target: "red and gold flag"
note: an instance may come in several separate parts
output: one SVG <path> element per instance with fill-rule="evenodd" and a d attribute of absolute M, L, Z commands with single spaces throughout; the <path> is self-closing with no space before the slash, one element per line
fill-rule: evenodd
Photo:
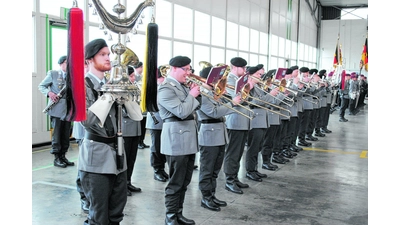
<path fill-rule="evenodd" d="M 367 38 L 366 36 L 364 47 L 363 45 L 362 57 L 361 55 L 360 66 L 360 71 L 364 66 L 365 71 L 368 71 L 368 43 Z"/>

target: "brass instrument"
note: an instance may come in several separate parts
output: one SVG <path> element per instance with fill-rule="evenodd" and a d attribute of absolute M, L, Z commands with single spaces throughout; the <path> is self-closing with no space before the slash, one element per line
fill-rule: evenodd
<path fill-rule="evenodd" d="M 237 105 L 243 108 L 250 112 L 251 116 L 249 116 L 246 114 L 230 106 L 226 103 L 221 100 L 223 100 L 230 101 L 228 102 L 233 102 L 230 98 L 223 95 L 223 92 L 221 92 L 217 94 L 215 90 L 211 90 L 205 85 L 205 79 L 200 76 L 192 74 L 192 75 L 186 77 L 186 83 L 190 83 L 191 82 L 196 84 L 201 87 L 200 90 L 201 94 L 225 106 L 230 109 L 247 118 L 251 120 L 255 117 L 253 111 L 240 104 Z M 212 95 L 208 93 L 211 91 Z M 220 91 L 225 91 L 225 89 L 221 90 Z M 219 85 L 215 85 L 215 87 L 217 86 Z"/>
<path fill-rule="evenodd" d="M 161 77 L 162 75 L 165 79 L 167 76 L 169 68 L 170 70 L 170 65 L 166 64 L 159 66 L 159 70 L 161 73 Z"/>
<path fill-rule="evenodd" d="M 54 102 L 53 101 L 41 112 L 46 113 L 52 108 L 59 102 L 59 100 Z M 62 98 L 63 94 L 64 95 L 66 91 L 66 85 L 63 86 L 63 87 L 57 95 L 58 99 Z"/>
<path fill-rule="evenodd" d="M 286 86 L 286 83 L 282 83 L 278 84 L 274 82 L 273 81 L 272 79 L 268 79 L 264 81 L 259 78 L 253 76 L 249 76 L 252 78 L 256 80 L 258 80 L 258 84 L 263 88 L 260 88 L 260 89 L 269 94 L 267 91 L 272 84 L 273 88 L 279 88 L 279 91 L 284 94 L 285 94 L 285 90 L 289 90 Z M 285 99 L 281 101 L 281 102 L 290 107 L 293 106 L 294 102 L 295 101 L 291 98 L 287 97 Z M 290 90 L 294 95 L 297 95 L 294 90 Z M 277 98 L 274 96 L 273 96 L 273 97 Z"/>

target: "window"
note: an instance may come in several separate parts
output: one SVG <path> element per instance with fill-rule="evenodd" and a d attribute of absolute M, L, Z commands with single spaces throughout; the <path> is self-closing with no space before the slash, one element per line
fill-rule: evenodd
<path fill-rule="evenodd" d="M 227 46 L 225 47 L 233 49 L 238 49 L 238 25 L 234 23 L 230 22 L 227 22 Z"/>
<path fill-rule="evenodd" d="M 159 36 L 168 37 L 172 37 L 172 7 L 171 3 L 168 2 L 163 0 L 157 0 L 157 2 L 155 6 L 155 13 L 156 21 L 155 21 L 158 25 L 159 28 L 158 33 L 159 31 Z"/>
<path fill-rule="evenodd" d="M 239 50 L 248 51 L 249 51 L 249 28 L 243 26 L 239 26 Z"/>
<path fill-rule="evenodd" d="M 158 65 L 170 64 L 169 63 L 169 61 L 172 57 L 172 43 L 170 40 L 160 39 L 158 41 L 158 57 L 157 61 Z"/>
<path fill-rule="evenodd" d="M 211 26 L 212 32 L 211 44 L 216 46 L 225 47 L 225 21 L 221 19 L 216 17 L 212 17 L 212 22 Z"/>
<path fill-rule="evenodd" d="M 58 16 L 60 16 L 60 8 L 62 7 L 68 9 L 72 8 L 73 1 L 69 0 L 56 0 L 58 1 L 50 0 L 40 0 L 40 12 L 46 14 Z M 79 0 L 77 1 L 79 9 L 80 8 L 83 9 L 84 5 L 84 0 Z"/>
<path fill-rule="evenodd" d="M 194 45 L 194 56 L 191 64 L 192 66 L 195 70 L 195 74 L 199 74 L 200 70 L 202 69 L 199 65 L 200 60 L 201 61 L 205 61 L 211 63 L 210 60 L 210 48 L 207 46 L 198 45 Z"/>
<path fill-rule="evenodd" d="M 192 55 L 193 55 L 192 48 L 192 44 L 185 43 L 176 41 L 174 42 L 173 53 L 173 57 L 180 55 L 182 56 L 186 56 L 192 59 L 192 63 L 193 62 Z"/>
<path fill-rule="evenodd" d="M 210 44 L 210 16 L 206 14 L 199 12 L 196 11 L 195 14 L 195 22 L 194 29 L 195 29 L 194 33 L 195 33 L 194 37 L 194 41 L 197 42 L 206 44 Z"/>
<path fill-rule="evenodd" d="M 174 38 L 183 40 L 192 41 L 193 41 L 193 12 L 191 9 L 177 5 L 174 5 Z"/>

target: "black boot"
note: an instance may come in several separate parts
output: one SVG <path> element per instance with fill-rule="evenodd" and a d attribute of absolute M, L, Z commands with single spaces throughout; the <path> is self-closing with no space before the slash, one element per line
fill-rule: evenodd
<path fill-rule="evenodd" d="M 166 216 L 165 221 L 165 225 L 179 225 L 178 220 L 177 222 L 177 217 L 175 213 L 167 213 Z"/>
<path fill-rule="evenodd" d="M 187 225 L 194 225 L 195 223 L 195 221 L 187 218 L 183 216 L 183 210 L 181 207 L 178 211 L 177 215 L 176 213 L 178 223 L 180 224 Z"/>
<path fill-rule="evenodd" d="M 211 191 L 202 191 L 201 190 L 202 194 L 201 206 L 207 209 L 214 211 L 219 211 L 221 210 L 219 206 L 213 201 L 213 196 Z"/>
<path fill-rule="evenodd" d="M 74 166 L 74 162 L 69 161 L 65 156 L 65 153 L 61 153 L 60 155 L 60 159 L 68 166 Z"/>
<path fill-rule="evenodd" d="M 64 168 L 68 167 L 67 166 L 64 161 L 60 158 L 60 155 L 56 153 L 55 155 L 54 153 L 55 158 L 54 162 L 54 166 Z"/>

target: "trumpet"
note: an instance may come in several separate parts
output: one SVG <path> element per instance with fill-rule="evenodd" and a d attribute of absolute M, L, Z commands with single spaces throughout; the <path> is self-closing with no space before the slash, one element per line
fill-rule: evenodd
<path fill-rule="evenodd" d="M 192 82 L 196 84 L 201 87 L 200 90 L 201 94 L 208 98 L 213 99 L 219 103 L 230 109 L 247 118 L 251 120 L 255 117 L 253 111 L 240 104 L 237 105 L 247 110 L 250 114 L 250 116 L 230 106 L 226 103 L 223 102 L 222 99 L 227 100 L 225 101 L 234 102 L 228 97 L 224 96 L 222 91 L 226 91 L 221 89 L 220 89 L 218 95 L 214 90 L 210 90 L 205 83 L 204 78 L 201 77 L 197 75 L 191 74 L 192 75 L 186 77 L 186 85 Z M 211 91 L 212 95 L 208 93 Z"/>

